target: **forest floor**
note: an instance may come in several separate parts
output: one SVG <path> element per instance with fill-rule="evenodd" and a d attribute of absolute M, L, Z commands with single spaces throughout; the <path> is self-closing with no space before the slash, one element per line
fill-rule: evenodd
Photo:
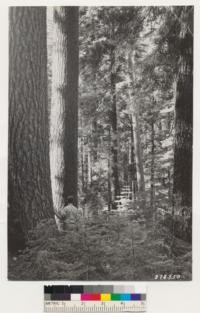
<path fill-rule="evenodd" d="M 173 237 L 169 230 L 161 222 L 153 223 L 142 223 L 133 220 L 129 217 L 113 216 L 97 216 L 85 221 L 79 228 L 63 233 L 58 232 L 54 219 L 42 220 L 30 235 L 27 247 L 16 256 L 9 256 L 9 271 L 8 275 L 10 280 L 132 280 L 138 281 L 153 280 L 191 280 L 192 253 L 191 250 L 191 244 L 183 240 Z"/>

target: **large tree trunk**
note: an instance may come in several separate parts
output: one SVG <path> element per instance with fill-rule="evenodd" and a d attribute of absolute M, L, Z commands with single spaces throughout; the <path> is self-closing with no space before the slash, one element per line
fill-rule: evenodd
<path fill-rule="evenodd" d="M 79 14 L 78 7 L 55 7 L 53 10 L 53 43 L 54 41 L 52 56 L 52 97 L 50 118 L 51 136 L 50 156 L 51 164 L 51 176 L 54 210 L 59 210 L 62 206 L 66 204 L 67 197 L 73 195 L 75 205 L 77 205 L 77 187 L 78 165 L 77 155 L 78 143 L 78 84 L 79 62 L 78 27 L 78 16 Z"/>
<path fill-rule="evenodd" d="M 65 122 L 64 117 L 66 102 L 66 91 L 62 90 L 66 88 L 67 82 L 67 71 L 66 67 L 67 51 L 67 38 L 66 29 L 63 25 L 66 18 L 66 12 L 65 8 L 56 7 L 53 11 L 52 17 L 53 29 L 52 41 L 54 42 L 53 46 L 52 55 L 52 84 L 51 97 L 50 120 L 50 158 L 51 176 L 51 180 L 53 200 L 54 210 L 59 211 L 64 205 L 64 169 L 65 171 L 64 162 L 64 128 Z"/>
<path fill-rule="evenodd" d="M 78 185 L 78 90 L 79 68 L 79 7 L 67 7 L 67 32 L 68 30 L 67 39 L 67 82 L 66 99 L 67 103 L 65 115 L 65 129 L 64 152 L 65 167 L 64 186 L 64 196 L 66 200 L 69 195 L 72 195 L 74 199 L 74 204 L 77 205 L 78 203 L 77 195 Z"/>
<path fill-rule="evenodd" d="M 10 24 L 9 33 L 10 37 L 9 44 L 9 158 L 8 179 L 9 183 L 8 194 L 9 211 L 8 212 L 8 236 L 9 250 L 17 249 L 19 242 L 17 242 L 19 238 L 23 239 L 27 232 L 35 226 L 37 222 L 43 218 L 53 216 L 50 180 L 49 157 L 49 149 L 47 91 L 47 55 L 46 32 L 46 7 L 13 7 L 9 9 Z"/>
<path fill-rule="evenodd" d="M 116 81 L 115 60 L 115 51 L 114 46 L 111 50 L 110 58 L 111 62 L 110 85 L 111 83 L 111 107 L 112 105 L 111 112 L 111 117 L 112 136 L 111 134 L 112 142 L 111 146 L 112 162 L 112 179 L 114 190 L 114 197 L 118 196 L 120 193 L 119 175 L 118 166 L 118 135 L 117 114 L 117 110 L 116 89 Z"/>
<path fill-rule="evenodd" d="M 179 70 L 177 80 L 175 111 L 175 139 L 174 162 L 174 184 L 173 188 L 174 198 L 174 206 L 175 210 L 179 210 L 184 207 L 190 210 L 192 205 L 192 143 L 193 111 L 193 37 L 191 33 L 193 30 L 193 10 L 189 7 L 183 7 L 182 11 L 181 22 L 182 20 L 180 35 L 180 49 Z"/>

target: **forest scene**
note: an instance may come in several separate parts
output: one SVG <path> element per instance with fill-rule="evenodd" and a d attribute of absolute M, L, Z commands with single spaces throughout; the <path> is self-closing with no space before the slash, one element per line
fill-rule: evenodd
<path fill-rule="evenodd" d="M 9 7 L 9 130 L 8 165 L 8 279 L 15 280 L 90 280 L 172 281 L 192 279 L 192 164 L 193 116 L 193 6 L 123 6 L 69 7 Z"/>

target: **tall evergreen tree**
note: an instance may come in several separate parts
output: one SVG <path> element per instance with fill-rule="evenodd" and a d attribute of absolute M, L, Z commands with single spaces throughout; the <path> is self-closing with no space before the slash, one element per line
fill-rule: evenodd
<path fill-rule="evenodd" d="M 137 180 L 138 190 L 139 200 L 140 200 L 143 207 L 144 210 L 145 208 L 145 182 L 144 178 L 143 157 L 143 153 L 141 143 L 140 129 L 139 120 L 139 110 L 138 101 L 134 98 L 135 90 L 136 78 L 134 73 L 136 69 L 134 67 L 135 60 L 134 59 L 134 53 L 131 49 L 128 54 L 129 75 L 130 79 L 130 85 L 131 89 L 130 94 L 130 98 L 132 102 L 131 105 L 131 114 L 132 124 L 134 143 L 135 159 L 137 175 Z"/>
<path fill-rule="evenodd" d="M 118 125 L 117 108 L 116 87 L 116 77 L 117 79 L 116 66 L 115 47 L 111 45 L 110 50 L 110 77 L 111 99 L 110 118 L 110 122 L 112 131 L 111 135 L 112 141 L 111 147 L 112 161 L 112 176 L 111 174 L 114 190 L 114 197 L 118 196 L 120 192 L 119 174 L 118 155 Z M 114 31 L 112 31 L 112 41 L 114 38 Z M 112 28 L 114 28 L 114 25 L 112 25 Z"/>
<path fill-rule="evenodd" d="M 9 27 L 9 121 L 9 151 L 8 184 L 8 202 L 9 206 L 8 215 L 8 238 L 9 250 L 17 250 L 25 239 L 27 232 L 35 226 L 38 221 L 53 214 L 50 181 L 49 155 L 48 118 L 47 95 L 47 56 L 46 33 L 46 7 L 11 7 L 9 11 L 10 24 Z"/>
<path fill-rule="evenodd" d="M 77 157 L 78 141 L 78 86 L 79 64 L 78 22 L 79 18 L 79 11 L 78 7 L 55 7 L 53 10 L 53 40 L 54 42 L 52 54 L 52 97 L 50 113 L 50 143 L 51 177 L 54 209 L 59 210 L 66 202 L 69 195 L 73 195 L 75 204 L 77 205 L 77 189 L 78 161 Z"/>
<path fill-rule="evenodd" d="M 178 52 L 179 56 L 178 69 L 178 73 L 176 83 L 177 87 L 176 88 L 175 117 L 175 140 L 174 163 L 174 187 L 173 191 L 174 195 L 174 205 L 176 209 L 184 208 L 191 209 L 192 203 L 192 140 L 193 118 L 193 7 L 187 6 L 184 7 L 172 9 L 172 13 L 176 15 L 180 22 L 180 27 L 178 41 Z"/>

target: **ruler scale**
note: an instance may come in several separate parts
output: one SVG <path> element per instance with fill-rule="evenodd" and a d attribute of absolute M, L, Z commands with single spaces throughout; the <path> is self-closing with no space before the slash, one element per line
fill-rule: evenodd
<path fill-rule="evenodd" d="M 67 285 L 55 285 L 51 286 L 44 286 L 44 312 L 50 312 L 54 313 L 61 312 L 65 313 L 70 312 L 146 312 L 146 288 L 138 289 L 134 286 L 123 286 L 115 285 L 117 286 L 103 285 L 95 286 L 87 285 L 83 286 Z"/>

